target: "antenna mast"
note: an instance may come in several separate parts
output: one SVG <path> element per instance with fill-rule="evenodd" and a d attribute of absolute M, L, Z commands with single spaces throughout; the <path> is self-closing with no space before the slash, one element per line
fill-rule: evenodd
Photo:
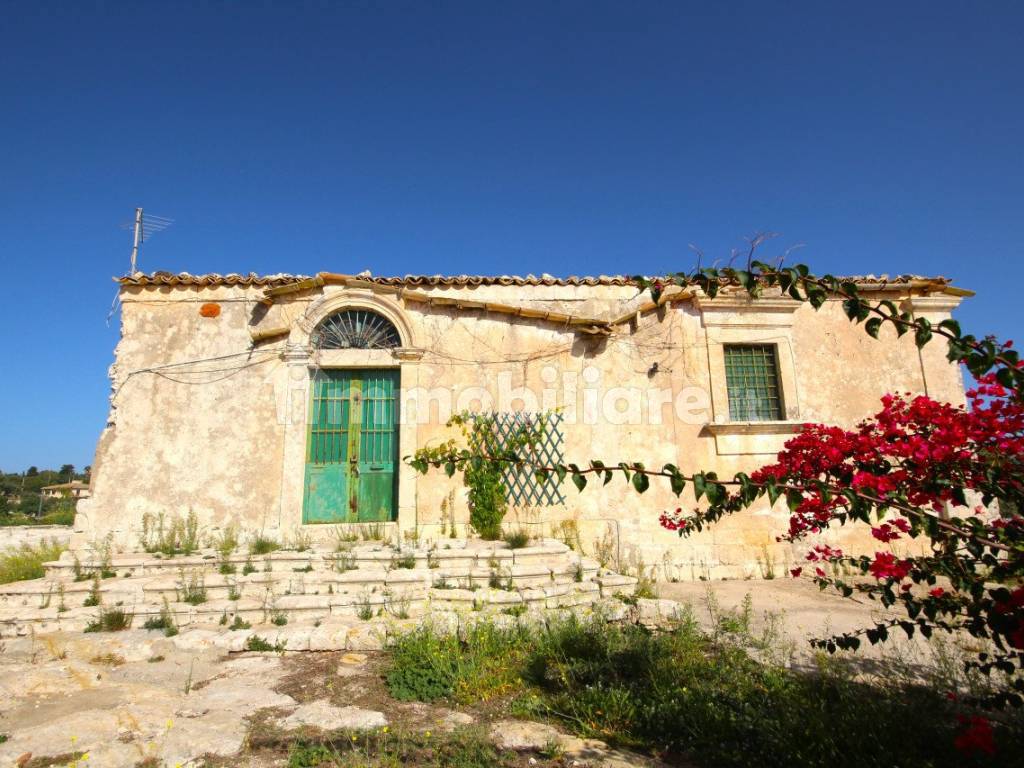
<path fill-rule="evenodd" d="M 130 260 L 130 268 L 129 275 L 134 275 L 138 269 L 138 258 L 141 245 L 145 242 L 146 238 L 169 227 L 173 224 L 173 219 L 150 214 L 144 221 L 143 208 L 139 207 L 135 211 L 135 215 L 133 231 L 133 243 Z M 128 228 L 129 224 L 122 224 L 122 228 Z"/>
<path fill-rule="evenodd" d="M 137 270 L 137 263 L 138 251 L 142 236 L 143 208 L 137 207 L 135 213 L 133 244 L 131 255 L 129 275 L 134 275 Z"/>

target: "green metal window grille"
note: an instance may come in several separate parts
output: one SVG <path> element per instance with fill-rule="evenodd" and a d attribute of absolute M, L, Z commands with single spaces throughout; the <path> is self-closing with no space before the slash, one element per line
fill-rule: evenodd
<path fill-rule="evenodd" d="M 338 371 L 328 375 L 316 376 L 313 383 L 313 414 L 310 434 L 309 461 L 318 464 L 330 464 L 348 461 L 348 432 L 350 420 L 351 377 L 347 372 Z"/>
<path fill-rule="evenodd" d="M 504 470 L 503 480 L 506 490 L 506 499 L 510 504 L 522 506 L 547 506 L 565 504 L 557 477 L 553 475 L 543 481 L 538 480 L 532 469 L 510 466 Z M 563 462 L 564 435 L 562 428 L 563 416 L 557 413 L 546 415 L 546 428 L 529 456 L 524 456 L 529 462 L 537 465 L 552 466 Z M 488 446 L 492 450 L 499 452 L 511 449 L 516 437 L 523 428 L 535 428 L 540 415 L 520 412 L 493 413 L 493 444 Z"/>
<path fill-rule="evenodd" d="M 777 350 L 775 345 L 725 345 L 724 352 L 730 419 L 734 421 L 767 421 L 783 419 L 783 405 L 781 396 L 778 371 Z"/>

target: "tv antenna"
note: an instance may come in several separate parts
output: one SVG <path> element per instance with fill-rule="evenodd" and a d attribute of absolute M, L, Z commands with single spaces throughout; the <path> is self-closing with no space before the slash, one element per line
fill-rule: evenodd
<path fill-rule="evenodd" d="M 133 244 L 131 254 L 129 275 L 134 275 L 137 270 L 137 264 L 140 247 L 147 238 L 168 228 L 174 223 L 173 219 L 151 214 L 144 216 L 143 208 L 139 207 L 135 211 L 134 225 L 125 224 L 121 227 L 125 229 L 131 226 L 133 227 Z"/>

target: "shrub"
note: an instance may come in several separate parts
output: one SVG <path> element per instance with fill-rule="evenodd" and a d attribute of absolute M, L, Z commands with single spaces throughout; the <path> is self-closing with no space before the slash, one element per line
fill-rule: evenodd
<path fill-rule="evenodd" d="M 57 560 L 66 547 L 60 544 L 55 540 L 40 542 L 34 545 L 25 544 L 16 549 L 11 549 L 0 555 L 0 583 L 7 583 L 17 581 L 41 578 L 46 574 L 42 564 L 50 561 Z"/>

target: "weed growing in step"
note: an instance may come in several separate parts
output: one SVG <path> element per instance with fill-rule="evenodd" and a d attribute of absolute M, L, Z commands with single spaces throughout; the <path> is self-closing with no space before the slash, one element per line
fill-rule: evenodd
<path fill-rule="evenodd" d="M 396 556 L 392 558 L 391 565 L 391 569 L 414 569 L 416 566 L 416 558 L 414 552 L 407 552 L 407 553 Z"/>
<path fill-rule="evenodd" d="M 273 538 L 260 533 L 254 535 L 249 545 L 249 555 L 260 556 L 267 555 L 281 548 L 279 543 Z"/>
<path fill-rule="evenodd" d="M 83 602 L 83 607 L 91 607 L 98 606 L 101 601 L 100 581 L 98 573 L 93 578 L 93 582 L 89 592 Z"/>
<path fill-rule="evenodd" d="M 142 531 L 140 535 L 140 543 L 145 551 L 151 553 L 159 553 L 170 558 L 178 554 L 188 555 L 198 550 L 200 537 L 200 528 L 197 514 L 191 510 L 183 520 L 178 514 L 168 518 L 162 513 L 155 516 L 150 513 L 144 515 L 142 521 Z"/>
<path fill-rule="evenodd" d="M 308 551 L 312 549 L 313 545 L 312 535 L 308 532 L 301 529 L 296 529 L 292 534 L 288 543 L 287 549 L 291 549 L 300 552 Z"/>
<path fill-rule="evenodd" d="M 514 531 L 505 533 L 504 540 L 510 549 L 520 549 L 528 546 L 530 541 L 530 537 L 528 533 L 521 529 Z"/>
<path fill-rule="evenodd" d="M 162 630 L 167 638 L 178 634 L 178 629 L 174 621 L 166 596 L 164 596 L 160 614 L 156 617 L 151 617 L 147 619 L 142 627 L 147 630 Z"/>
<path fill-rule="evenodd" d="M 86 632 L 114 632 L 128 630 L 131 626 L 134 615 L 129 612 L 127 612 L 120 608 L 101 609 L 98 618 L 87 625 L 84 630 Z"/>
<path fill-rule="evenodd" d="M 193 570 L 188 574 L 187 579 L 184 571 L 179 571 L 179 581 L 176 587 L 177 601 L 184 602 L 193 605 L 198 605 L 207 602 L 207 591 L 205 585 L 205 579 L 203 573 L 197 570 Z"/>
<path fill-rule="evenodd" d="M 381 523 L 377 522 L 375 523 L 360 524 L 359 529 L 361 538 L 365 541 L 382 541 L 384 538 L 385 525 Z"/>
<path fill-rule="evenodd" d="M 232 522 L 227 525 L 211 538 L 211 544 L 221 557 L 222 560 L 230 556 L 237 548 L 240 542 L 240 530 L 237 523 Z"/>
<path fill-rule="evenodd" d="M 241 597 L 241 592 L 237 584 L 233 582 L 228 584 L 228 592 L 227 596 L 229 600 L 234 601 L 238 601 Z"/>
<path fill-rule="evenodd" d="M 251 628 L 251 623 L 243 620 L 238 614 L 235 614 L 233 622 L 229 626 L 229 630 L 235 631 L 247 629 Z"/>
<path fill-rule="evenodd" d="M 18 581 L 41 578 L 45 575 L 44 563 L 58 559 L 66 547 L 60 544 L 55 540 L 33 544 L 25 544 L 18 548 L 8 550 L 0 555 L 0 583 L 8 583 Z"/>
<path fill-rule="evenodd" d="M 286 614 L 282 611 L 275 611 L 271 618 L 271 623 L 278 626 L 285 626 L 288 622 L 288 618 Z"/>
<path fill-rule="evenodd" d="M 360 540 L 359 532 L 347 526 L 341 525 L 337 525 L 332 528 L 332 532 L 335 538 L 335 551 L 339 552 L 349 550 L 352 544 Z"/>
<path fill-rule="evenodd" d="M 248 638 L 244 650 L 258 652 L 282 652 L 285 650 L 283 644 L 279 642 L 272 644 L 263 638 L 257 635 L 253 635 Z"/>
<path fill-rule="evenodd" d="M 297 572 L 305 573 L 312 572 L 314 569 L 312 563 L 308 563 L 305 567 L 293 567 L 292 571 Z"/>
<path fill-rule="evenodd" d="M 248 575 L 257 571 L 252 562 L 251 557 L 247 557 L 247 558 L 243 565 L 242 571 L 242 575 Z"/>
<path fill-rule="evenodd" d="M 337 572 L 344 572 L 357 569 L 355 557 L 351 554 L 346 552 L 339 552 L 334 559 L 334 567 Z"/>
<path fill-rule="evenodd" d="M 363 595 L 356 604 L 358 618 L 365 621 L 370 620 L 373 616 L 373 608 L 368 595 Z"/>
<path fill-rule="evenodd" d="M 455 585 L 452 584 L 445 575 L 442 575 L 433 582 L 432 586 L 434 589 L 445 590 L 452 589 Z"/>

